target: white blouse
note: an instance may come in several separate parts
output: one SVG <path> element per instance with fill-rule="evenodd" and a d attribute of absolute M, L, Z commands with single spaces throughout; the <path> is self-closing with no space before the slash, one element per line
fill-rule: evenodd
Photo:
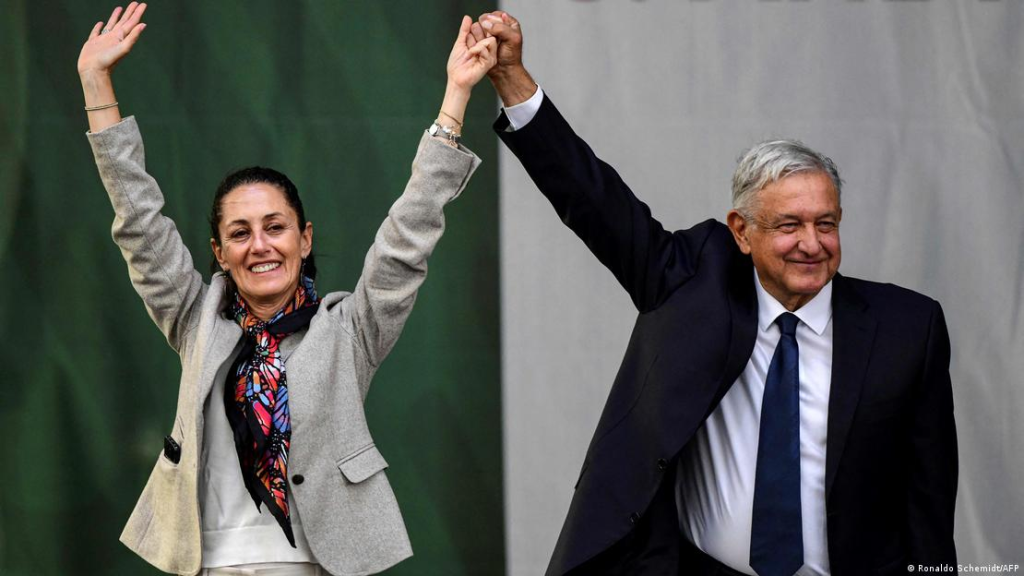
<path fill-rule="evenodd" d="M 212 389 L 204 405 L 204 429 L 203 452 L 200 460 L 199 493 L 202 527 L 202 568 L 210 568 L 272 562 L 316 562 L 303 531 L 297 507 L 289 495 L 289 509 L 296 549 L 292 547 L 274 516 L 262 505 L 258 511 L 243 482 L 232 430 L 226 417 L 223 399 L 227 373 L 241 349 L 242 341 L 219 369 Z M 280 343 L 280 350 L 285 363 L 301 340 L 290 335 Z"/>

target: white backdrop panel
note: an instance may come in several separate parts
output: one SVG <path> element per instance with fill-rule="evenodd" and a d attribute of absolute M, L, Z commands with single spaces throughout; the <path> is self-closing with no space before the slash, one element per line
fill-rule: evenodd
<path fill-rule="evenodd" d="M 503 3 L 524 25 L 526 65 L 579 133 L 615 168 L 668 228 L 688 227 L 708 217 L 723 218 L 729 206 L 729 181 L 738 155 L 753 142 L 774 136 L 795 137 L 835 158 L 845 179 L 842 270 L 846 275 L 897 283 L 942 301 L 953 338 L 952 367 L 961 458 L 956 537 L 961 561 L 985 564 L 1024 561 L 1024 496 L 1021 491 L 1024 388 L 1024 4 L 1019 0 L 814 0 L 560 1 Z M 555 543 L 586 448 L 627 343 L 636 314 L 625 292 L 559 220 L 511 154 L 503 148 L 500 165 L 506 505 L 509 575 L 542 574 Z"/>

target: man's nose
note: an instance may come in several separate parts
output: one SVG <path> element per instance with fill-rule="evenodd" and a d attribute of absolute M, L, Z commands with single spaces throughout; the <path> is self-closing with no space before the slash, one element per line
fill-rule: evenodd
<path fill-rule="evenodd" d="M 822 245 L 819 233 L 817 229 L 813 224 L 802 227 L 799 233 L 798 244 L 798 249 L 802 252 L 809 255 L 817 255 L 822 249 Z"/>

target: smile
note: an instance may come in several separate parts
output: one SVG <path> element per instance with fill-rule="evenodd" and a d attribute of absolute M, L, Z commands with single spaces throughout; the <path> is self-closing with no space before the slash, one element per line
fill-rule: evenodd
<path fill-rule="evenodd" d="M 825 261 L 811 261 L 807 262 L 803 261 L 790 261 L 790 264 L 797 266 L 799 268 L 809 269 L 818 267 L 819 265 L 823 265 Z"/>
<path fill-rule="evenodd" d="M 260 264 L 250 267 L 251 272 L 259 274 L 271 271 L 279 267 L 281 263 L 267 263 L 263 264 Z"/>

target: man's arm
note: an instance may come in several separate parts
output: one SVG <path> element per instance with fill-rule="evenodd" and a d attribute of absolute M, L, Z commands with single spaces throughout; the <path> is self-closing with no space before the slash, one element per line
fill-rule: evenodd
<path fill-rule="evenodd" d="M 940 564 L 957 565 L 956 552 L 953 538 L 955 501 L 958 481 L 958 453 L 951 384 L 949 372 L 950 352 L 949 336 L 941 307 L 936 301 L 931 319 L 925 362 L 919 389 L 912 408 L 910 480 L 907 513 L 910 554 L 909 563 L 934 566 Z"/>
<path fill-rule="evenodd" d="M 507 119 L 504 113 L 495 126 L 501 139 L 517 157 L 540 190 L 552 204 L 562 221 L 575 232 L 629 293 L 636 307 L 643 313 L 656 308 L 679 286 L 687 281 L 695 272 L 700 251 L 714 226 L 704 225 L 685 233 L 671 234 L 653 217 L 648 207 L 636 197 L 612 167 L 598 158 L 587 144 L 578 137 L 545 93 L 537 113 L 526 125 L 507 132 Z M 484 14 L 474 28 L 474 33 L 498 38 L 498 64 L 488 74 L 506 108 L 528 101 L 539 89 L 521 62 L 522 32 L 518 22 L 505 12 Z"/>

